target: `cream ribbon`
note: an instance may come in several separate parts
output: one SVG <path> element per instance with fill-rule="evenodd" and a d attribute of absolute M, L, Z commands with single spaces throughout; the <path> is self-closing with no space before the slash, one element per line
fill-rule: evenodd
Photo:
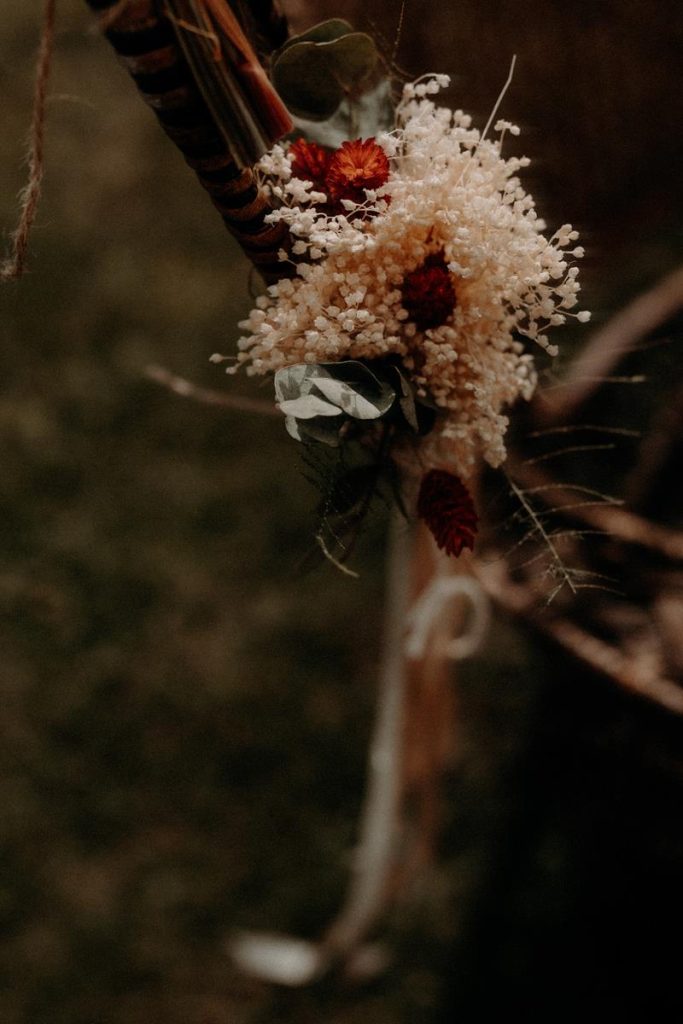
<path fill-rule="evenodd" d="M 462 632 L 444 645 L 443 655 L 452 660 L 462 660 L 477 652 L 484 640 L 490 621 L 490 602 L 479 583 L 469 575 L 437 575 L 425 589 L 413 605 L 407 617 L 408 628 L 404 648 L 406 657 L 412 660 L 419 659 L 425 656 L 434 626 L 448 603 L 458 598 L 465 598 L 470 605 L 470 612 Z"/>

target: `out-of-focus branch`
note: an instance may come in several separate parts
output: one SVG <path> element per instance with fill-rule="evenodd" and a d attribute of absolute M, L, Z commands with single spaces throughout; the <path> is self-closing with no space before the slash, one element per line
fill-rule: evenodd
<path fill-rule="evenodd" d="M 671 608 L 681 608 L 673 599 L 663 602 L 656 598 L 652 608 L 628 603 L 605 604 L 600 615 L 608 627 L 610 616 L 616 639 L 609 641 L 578 623 L 572 604 L 564 605 L 562 611 L 544 604 L 531 575 L 534 559 L 527 560 L 527 576 L 512 571 L 505 558 L 491 563 L 473 562 L 475 573 L 492 598 L 509 613 L 520 616 L 574 658 L 622 687 L 678 714 L 683 714 L 683 689 L 667 672 L 675 674 L 681 657 L 670 629 Z M 532 417 L 540 430 L 557 429 L 578 418 L 582 406 L 595 394 L 606 378 L 610 378 L 624 356 L 683 307 L 683 268 L 671 274 L 616 315 L 592 340 L 570 366 L 563 386 L 550 400 L 547 393 L 533 404 Z M 660 525 L 623 507 L 621 502 L 588 487 L 554 483 L 537 460 L 526 460 L 510 457 L 510 472 L 528 497 L 542 501 L 547 513 L 581 525 L 626 545 L 637 546 L 656 555 L 649 571 L 658 573 L 655 589 L 660 591 L 683 560 L 683 533 Z M 680 438 L 682 423 L 680 407 L 683 395 L 679 388 L 678 400 L 664 410 L 641 446 L 639 458 L 626 489 L 626 497 L 644 502 Z M 633 622 L 642 623 L 646 633 L 634 637 Z M 573 544 L 580 555 L 579 530 Z"/>
<path fill-rule="evenodd" d="M 624 489 L 624 498 L 631 505 L 637 507 L 646 503 L 649 494 L 664 473 L 677 446 L 683 444 L 683 385 L 680 385 L 670 399 L 666 400 L 640 446 L 637 462 L 627 477 Z"/>
<path fill-rule="evenodd" d="M 191 399 L 205 405 L 216 406 L 237 411 L 257 414 L 282 419 L 282 415 L 273 402 L 219 391 L 198 386 L 184 378 L 174 374 L 164 367 L 151 365 L 145 368 L 145 376 L 156 383 L 177 395 Z"/>
<path fill-rule="evenodd" d="M 605 378 L 609 377 L 620 360 L 651 332 L 664 323 L 683 307 L 683 268 L 679 268 L 664 278 L 618 313 L 600 330 L 596 333 L 569 366 L 562 388 L 551 393 L 547 392 L 533 403 L 532 415 L 541 427 L 569 422 L 592 395 L 598 390 Z"/>
<path fill-rule="evenodd" d="M 611 504 L 597 497 L 593 500 L 568 486 L 555 483 L 537 467 L 510 460 L 510 474 L 522 484 L 527 494 L 536 495 L 549 507 L 568 518 L 580 521 L 594 529 L 603 531 L 620 541 L 645 548 L 675 561 L 683 561 L 683 534 L 652 522 L 616 504 Z"/>
<path fill-rule="evenodd" d="M 558 644 L 570 655 L 597 673 L 609 678 L 622 688 L 678 714 L 683 714 L 683 687 L 655 671 L 648 660 L 643 661 L 590 633 L 566 616 L 557 614 L 539 601 L 538 596 L 530 585 L 512 581 L 502 560 L 492 563 L 474 562 L 475 574 L 489 595 L 504 611 L 523 618 L 540 632 Z"/>

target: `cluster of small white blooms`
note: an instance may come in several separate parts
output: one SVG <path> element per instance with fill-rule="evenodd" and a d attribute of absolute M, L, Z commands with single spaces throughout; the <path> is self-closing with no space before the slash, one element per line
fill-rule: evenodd
<path fill-rule="evenodd" d="M 277 145 L 259 162 L 258 169 L 266 175 L 266 184 L 271 194 L 281 205 L 266 217 L 266 222 L 273 223 L 281 221 L 287 224 L 290 233 L 295 240 L 292 246 L 292 253 L 298 257 L 305 257 L 309 261 L 314 261 L 338 252 L 361 252 L 367 245 L 369 240 L 367 231 L 357 219 L 350 221 L 346 215 L 331 216 L 314 205 L 327 203 L 327 195 L 315 190 L 312 183 L 292 176 L 292 159 L 281 146 Z M 368 193 L 367 202 L 360 204 L 346 199 L 341 203 L 349 213 L 362 211 L 375 214 L 386 211 L 387 205 L 380 197 L 384 189 Z M 280 256 L 282 260 L 288 259 L 288 254 L 282 249 Z M 304 266 L 299 266 L 299 275 L 305 274 Z M 271 289 L 270 294 L 278 294 Z"/>
<path fill-rule="evenodd" d="M 271 222 L 282 219 L 289 222 L 288 215 L 295 219 L 302 218 L 299 230 L 303 235 L 308 234 L 314 219 L 314 211 L 310 211 L 310 203 L 325 203 L 326 195 L 315 190 L 311 182 L 292 177 L 292 160 L 282 146 L 276 144 L 270 152 L 263 157 L 257 166 L 257 171 L 265 176 L 265 182 L 272 196 L 283 204 L 282 208 L 269 215 L 267 219 Z"/>
<path fill-rule="evenodd" d="M 356 203 L 344 203 L 351 216 L 326 214 L 312 204 L 325 202 L 312 185 L 291 176 L 291 160 L 279 146 L 261 164 L 281 205 L 270 218 L 286 222 L 295 239 L 293 252 L 308 259 L 297 267 L 297 276 L 271 286 L 242 326 L 238 360 L 252 375 L 272 372 L 286 364 L 400 356 L 420 395 L 429 396 L 444 412 L 429 442 L 437 459 L 465 474 L 480 453 L 494 466 L 505 460 L 504 437 L 508 422 L 502 410 L 518 398 L 530 399 L 537 381 L 532 358 L 520 339 L 526 337 L 554 355 L 545 331 L 573 315 L 585 322 L 590 314 L 569 312 L 577 306 L 578 272 L 571 259 L 584 255 L 569 224 L 549 237 L 517 175 L 528 159 L 501 156 L 502 135 L 519 133 L 515 125 L 499 120 L 493 140 L 482 138 L 465 113 L 440 107 L 427 98 L 448 83 L 447 76 L 431 76 L 405 87 L 395 130 L 376 138 L 391 161 L 391 174 L 384 188 L 366 195 L 373 216 L 359 216 Z M 402 304 L 402 282 L 432 254 L 443 254 L 456 295 L 455 309 L 442 325 L 420 331 Z"/>

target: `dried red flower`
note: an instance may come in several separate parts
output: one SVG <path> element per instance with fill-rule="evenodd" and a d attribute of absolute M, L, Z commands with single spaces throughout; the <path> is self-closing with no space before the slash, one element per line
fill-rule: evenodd
<path fill-rule="evenodd" d="M 385 152 L 377 143 L 374 138 L 344 142 L 334 154 L 329 164 L 326 177 L 326 190 L 330 199 L 338 203 L 342 200 L 349 200 L 360 203 L 366 202 L 365 189 L 378 189 L 387 182 L 390 170 L 389 161 Z"/>
<path fill-rule="evenodd" d="M 421 482 L 417 505 L 418 516 L 424 520 L 434 536 L 438 546 L 449 555 L 459 556 L 464 548 L 473 549 L 477 529 L 478 519 L 472 498 L 467 488 L 458 477 L 446 471 L 434 469 L 427 472 Z"/>
<path fill-rule="evenodd" d="M 444 252 L 429 255 L 424 262 L 405 277 L 402 287 L 402 304 L 409 314 L 410 318 L 420 330 L 437 327 L 445 323 L 455 308 L 457 299 L 451 275 L 446 264 Z"/>
<path fill-rule="evenodd" d="M 333 152 L 318 144 L 301 138 L 295 141 L 290 145 L 289 154 L 292 158 L 292 172 L 293 176 L 305 181 L 311 181 L 318 191 L 326 191 L 326 177 Z"/>

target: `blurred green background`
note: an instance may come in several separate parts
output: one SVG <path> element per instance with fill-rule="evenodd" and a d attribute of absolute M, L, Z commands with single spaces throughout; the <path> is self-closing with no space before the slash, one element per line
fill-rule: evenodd
<path fill-rule="evenodd" d="M 484 655 L 459 673 L 459 759 L 448 784 L 440 863 L 389 922 L 394 965 L 365 987 L 328 983 L 306 992 L 285 992 L 244 978 L 230 966 L 225 943 L 233 926 L 255 926 L 315 937 L 336 909 L 346 881 L 362 789 L 379 647 L 384 526 L 381 516 L 364 539 L 359 583 L 326 569 L 302 575 L 316 495 L 302 478 L 298 452 L 277 421 L 202 406 L 172 396 L 144 378 L 145 366 L 155 362 L 206 386 L 248 389 L 244 380 L 227 382 L 207 357 L 234 344 L 237 322 L 250 305 L 247 264 L 93 26 L 84 3 L 61 0 L 50 96 L 45 193 L 33 241 L 29 276 L 0 291 L 0 833 L 1 1024 L 344 1024 L 475 1020 L 489 1012 L 537 1008 L 558 1021 L 570 1007 L 627 1005 L 661 928 L 681 846 L 677 723 L 568 667 L 548 671 L 547 654 L 509 624 L 499 622 Z M 430 8 L 408 3 L 399 60 L 414 75 L 430 69 L 455 73 L 450 99 L 485 120 L 516 51 L 519 65 L 503 114 L 521 122 L 525 147 L 535 159 L 530 181 L 549 220 L 578 223 L 589 249 L 583 285 L 597 321 L 681 260 L 681 10 L 678 2 L 468 3 Z M 41 5 L 4 0 L 0 22 L 0 222 L 7 234 L 15 224 Z M 286 4 L 296 28 L 335 12 L 394 40 L 399 4 Z"/>

